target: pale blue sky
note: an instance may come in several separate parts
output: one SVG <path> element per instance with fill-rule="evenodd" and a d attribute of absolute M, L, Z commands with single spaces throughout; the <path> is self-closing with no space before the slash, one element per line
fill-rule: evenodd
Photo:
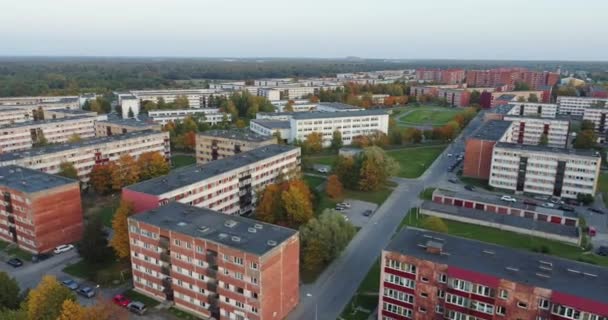
<path fill-rule="evenodd" d="M 608 60 L 608 25 L 605 16 L 608 11 L 608 1 L 602 0 L 366 0 L 86 0 L 3 0 L 0 6 L 0 55 L 173 56 L 220 57 L 331 57 L 355 56 L 377 58 L 522 59 Z"/>

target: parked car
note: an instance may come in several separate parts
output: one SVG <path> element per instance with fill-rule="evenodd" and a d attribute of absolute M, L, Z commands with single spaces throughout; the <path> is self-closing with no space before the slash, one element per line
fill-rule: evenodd
<path fill-rule="evenodd" d="M 468 185 L 467 185 L 464 187 L 466 190 L 473 191 L 475 190 L 474 186 Z"/>
<path fill-rule="evenodd" d="M 51 254 L 41 253 L 39 254 L 32 255 L 32 262 L 36 263 L 47 259 L 51 257 Z"/>
<path fill-rule="evenodd" d="M 566 199 L 566 201 L 565 202 L 570 205 L 578 206 L 579 204 L 579 202 L 577 200 L 573 199 Z"/>
<path fill-rule="evenodd" d="M 337 211 L 342 211 L 346 210 L 346 208 L 341 206 L 336 206 L 335 209 Z"/>
<path fill-rule="evenodd" d="M 77 289 L 77 293 L 87 298 L 91 298 L 95 296 L 96 293 L 94 288 L 88 287 L 83 287 L 78 290 Z"/>
<path fill-rule="evenodd" d="M 350 208 L 351 206 L 351 204 L 350 203 L 345 201 L 345 202 L 338 203 L 337 206 L 341 206 L 345 208 Z"/>
<path fill-rule="evenodd" d="M 604 214 L 604 212 L 602 210 L 594 208 L 588 208 L 588 210 L 593 212 L 596 213 L 600 214 Z"/>
<path fill-rule="evenodd" d="M 364 211 L 363 214 L 364 216 L 368 217 L 372 215 L 373 213 L 374 212 L 370 209 L 368 209 Z"/>
<path fill-rule="evenodd" d="M 458 181 L 454 179 L 449 179 L 447 180 L 451 183 L 455 183 L 454 184 L 458 183 Z"/>
<path fill-rule="evenodd" d="M 318 167 L 317 172 L 322 173 L 327 173 L 330 171 L 326 168 L 319 168 Z"/>
<path fill-rule="evenodd" d="M 517 200 L 516 199 L 512 197 L 507 195 L 503 195 L 500 199 L 503 201 L 512 202 L 517 202 Z"/>
<path fill-rule="evenodd" d="M 147 310 L 145 304 L 141 302 L 137 301 L 134 301 L 128 304 L 128 308 L 130 311 L 139 315 L 143 315 L 146 311 Z"/>
<path fill-rule="evenodd" d="M 546 202 L 541 205 L 542 207 L 551 208 L 555 208 L 555 204 L 554 204 L 550 202 Z"/>
<path fill-rule="evenodd" d="M 9 260 L 8 259 L 7 264 L 15 268 L 21 267 L 23 264 L 23 263 L 20 259 L 16 258 L 13 258 Z"/>
<path fill-rule="evenodd" d="M 61 284 L 66 287 L 72 290 L 77 290 L 79 287 L 78 283 L 75 281 L 71 279 L 66 279 L 62 281 L 61 280 Z"/>
<path fill-rule="evenodd" d="M 127 307 L 131 302 L 132 301 L 123 295 L 119 294 L 117 295 L 115 295 L 112 300 L 115 304 L 123 307 Z"/>
<path fill-rule="evenodd" d="M 596 236 L 597 232 L 597 230 L 593 227 L 589 227 L 588 232 L 588 234 L 591 238 L 592 237 Z"/>
<path fill-rule="evenodd" d="M 447 155 L 448 157 L 452 157 L 452 153 L 448 153 Z"/>
<path fill-rule="evenodd" d="M 72 250 L 75 247 L 71 244 L 66 244 L 68 245 L 61 245 L 56 247 L 54 251 L 55 254 L 58 254 Z"/>
<path fill-rule="evenodd" d="M 526 200 L 523 201 L 524 204 L 529 205 L 538 206 L 538 203 L 534 201 L 526 199 Z"/>
<path fill-rule="evenodd" d="M 534 196 L 534 199 L 546 201 L 549 200 L 549 196 Z"/>
<path fill-rule="evenodd" d="M 608 246 L 600 246 L 597 251 L 597 254 L 603 256 L 608 256 Z"/>
<path fill-rule="evenodd" d="M 574 207 L 569 206 L 565 205 L 562 205 L 558 208 L 564 211 L 573 212 L 575 211 Z"/>

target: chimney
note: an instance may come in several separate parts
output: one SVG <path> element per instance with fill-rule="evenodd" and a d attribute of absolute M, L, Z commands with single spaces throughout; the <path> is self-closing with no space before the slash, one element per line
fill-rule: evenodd
<path fill-rule="evenodd" d="M 437 241 L 429 240 L 426 244 L 426 250 L 428 253 L 440 255 L 442 254 L 443 244 L 443 243 Z"/>

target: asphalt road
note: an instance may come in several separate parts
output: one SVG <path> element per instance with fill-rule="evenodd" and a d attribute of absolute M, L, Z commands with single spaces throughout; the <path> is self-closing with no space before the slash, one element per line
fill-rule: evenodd
<path fill-rule="evenodd" d="M 447 168 L 455 161 L 454 157 L 446 157 L 448 153 L 456 154 L 464 151 L 464 137 L 468 136 L 480 126 L 483 114 L 480 113 L 453 143 L 448 146 L 444 151 L 421 177 L 416 179 L 393 178 L 398 185 L 392 194 L 376 212 L 368 224 L 359 231 L 340 257 L 333 262 L 319 277 L 314 284 L 301 286 L 300 294 L 300 303 L 288 318 L 294 320 L 326 319 L 331 320 L 337 319 L 340 314 L 353 295 L 370 268 L 380 255 L 381 251 L 388 243 L 402 220 L 410 209 L 419 205 L 422 201 L 417 197 L 423 189 L 441 184 L 448 177 Z"/>

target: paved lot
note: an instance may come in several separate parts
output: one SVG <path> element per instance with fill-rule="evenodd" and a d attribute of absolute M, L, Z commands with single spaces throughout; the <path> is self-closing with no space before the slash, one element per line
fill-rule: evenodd
<path fill-rule="evenodd" d="M 352 224 L 358 227 L 362 227 L 366 225 L 371 219 L 378 207 L 378 204 L 358 200 L 350 199 L 346 199 L 345 201 L 351 204 L 351 208 L 345 210 L 341 212 L 345 217 L 347 217 Z M 372 215 L 366 217 L 362 214 L 367 210 L 372 210 Z"/>

